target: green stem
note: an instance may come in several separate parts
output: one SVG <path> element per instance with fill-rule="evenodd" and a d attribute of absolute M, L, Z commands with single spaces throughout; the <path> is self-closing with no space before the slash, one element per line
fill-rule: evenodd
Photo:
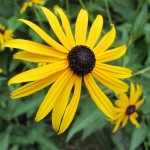
<path fill-rule="evenodd" d="M 136 22 L 136 20 L 138 16 L 140 9 L 142 6 L 142 0 L 139 0 L 139 3 L 136 10 L 134 20 L 131 28 L 129 33 L 130 33 L 129 39 L 127 43 L 127 44 L 128 49 L 133 42 L 133 32 Z"/>
<path fill-rule="evenodd" d="M 66 9 L 68 13 L 68 15 L 70 15 L 70 9 L 69 4 L 69 0 L 66 0 Z M 70 18 L 71 17 L 69 17 L 69 18 Z"/>
<path fill-rule="evenodd" d="M 147 68 L 137 71 L 139 72 L 133 73 L 132 77 L 137 75 L 142 74 L 148 71 L 149 69 L 150 71 L 150 67 L 147 67 Z"/>
<path fill-rule="evenodd" d="M 44 25 L 43 24 L 40 16 L 39 15 L 38 10 L 37 12 L 36 8 L 33 7 L 33 10 L 35 14 L 41 28 L 44 29 Z"/>
<path fill-rule="evenodd" d="M 91 15 L 90 14 L 87 9 L 82 0 L 78 0 L 80 4 L 88 13 L 90 21 L 93 22 L 94 20 L 93 16 Z"/>
<path fill-rule="evenodd" d="M 112 24 L 112 21 L 109 9 L 108 2 L 109 1 L 105 0 L 105 4 L 106 10 L 108 17 L 109 23 Z"/>

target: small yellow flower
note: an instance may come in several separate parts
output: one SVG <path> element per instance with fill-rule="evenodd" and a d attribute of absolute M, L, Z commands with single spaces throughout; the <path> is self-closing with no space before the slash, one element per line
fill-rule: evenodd
<path fill-rule="evenodd" d="M 130 88 L 130 95 L 128 98 L 127 94 L 123 93 L 122 93 L 119 95 L 120 97 L 118 101 L 117 99 L 115 103 L 117 107 L 115 109 L 117 113 L 116 118 L 114 122 L 116 124 L 113 130 L 113 132 L 116 132 L 118 129 L 122 121 L 122 123 L 121 127 L 124 127 L 127 123 L 129 118 L 130 120 L 138 129 L 139 125 L 139 124 L 136 119 L 138 116 L 138 115 L 137 111 L 140 106 L 141 106 L 144 101 L 144 97 L 143 99 L 138 101 L 138 100 L 140 97 L 142 93 L 142 89 L 140 85 L 138 84 L 136 84 L 136 90 L 134 85 L 131 81 Z"/>
<path fill-rule="evenodd" d="M 5 48 L 3 46 L 4 42 L 8 41 L 14 38 L 12 37 L 14 36 L 13 33 L 13 31 L 9 29 L 7 29 L 2 25 L 0 23 L 0 50 L 3 50 Z"/>
<path fill-rule="evenodd" d="M 27 71 L 16 76 L 9 80 L 9 84 L 26 82 L 30 82 L 11 93 L 11 97 L 15 99 L 32 94 L 42 89 L 51 84 L 52 85 L 41 105 L 36 115 L 35 120 L 40 121 L 48 115 L 51 110 L 52 112 L 52 123 L 54 130 L 60 134 L 66 130 L 75 116 L 80 97 L 82 81 L 84 82 L 93 100 L 96 104 L 109 118 L 114 119 L 115 115 L 114 107 L 111 102 L 101 90 L 95 81 L 96 79 L 105 86 L 115 91 L 124 92 L 128 90 L 128 85 L 121 80 L 123 78 L 127 78 L 131 76 L 131 70 L 121 67 L 110 65 L 106 63 L 119 58 L 125 54 L 126 50 L 126 44 L 117 48 L 108 49 L 112 44 L 116 35 L 115 27 L 112 24 L 112 29 L 104 35 L 100 42 L 97 42 L 100 36 L 103 24 L 103 19 L 101 15 L 97 16 L 92 25 L 87 36 L 88 24 L 88 14 L 86 10 L 81 9 L 77 17 L 75 28 L 75 36 L 73 36 L 68 18 L 62 10 L 57 7 L 55 8 L 59 15 L 63 26 L 61 26 L 58 19 L 51 11 L 44 7 L 41 8 L 47 18 L 52 29 L 60 42 L 57 42 L 53 39 L 45 32 L 35 24 L 29 21 L 21 19 L 21 21 L 31 27 L 49 46 L 31 41 L 28 40 L 16 39 L 6 43 L 5 46 L 24 50 L 23 52 L 19 52 L 14 55 L 14 58 L 37 63 L 47 63 L 46 65 Z"/>
<path fill-rule="evenodd" d="M 25 1 L 20 11 L 21 14 L 25 12 L 28 6 L 31 7 L 36 4 L 40 4 L 40 5 L 44 4 L 44 0 L 26 0 L 26 3 Z"/>
<path fill-rule="evenodd" d="M 0 71 L 1 74 L 3 72 L 1 68 Z"/>

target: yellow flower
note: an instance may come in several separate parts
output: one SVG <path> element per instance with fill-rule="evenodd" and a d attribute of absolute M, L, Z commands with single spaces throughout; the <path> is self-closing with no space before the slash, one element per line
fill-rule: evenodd
<path fill-rule="evenodd" d="M 12 37 L 14 36 L 13 33 L 13 31 L 9 29 L 7 29 L 2 25 L 0 23 L 0 49 L 2 50 L 5 48 L 3 46 L 4 42 L 8 41 L 14 38 Z"/>
<path fill-rule="evenodd" d="M 1 74 L 3 72 L 1 68 L 0 71 Z"/>
<path fill-rule="evenodd" d="M 21 14 L 25 12 L 28 6 L 31 7 L 36 4 L 44 4 L 44 0 L 26 0 L 26 3 L 25 1 L 20 11 Z"/>
<path fill-rule="evenodd" d="M 52 39 L 49 35 L 36 25 L 29 21 L 21 19 L 21 21 L 31 27 L 49 46 L 41 44 L 28 40 L 16 39 L 6 43 L 5 46 L 9 47 L 18 48 L 24 50 L 23 52 L 19 52 L 14 55 L 14 58 L 39 63 L 47 63 L 47 65 L 30 70 L 20 74 L 10 79 L 9 84 L 27 82 L 31 82 L 12 92 L 11 97 L 14 98 L 18 98 L 26 96 L 36 92 L 53 83 L 42 103 L 36 115 L 35 120 L 38 121 L 42 120 L 52 109 L 52 123 L 54 130 L 60 134 L 65 131 L 73 119 L 79 102 L 81 90 L 82 78 L 93 100 L 96 104 L 103 112 L 106 115 L 110 118 L 115 118 L 115 114 L 114 107 L 110 101 L 101 90 L 96 83 L 94 79 L 95 77 L 100 83 L 113 90 L 123 92 L 128 91 L 128 85 L 117 78 L 127 78 L 131 76 L 131 70 L 125 68 L 104 64 L 121 57 L 126 51 L 126 46 L 124 45 L 117 48 L 107 50 L 112 44 L 115 38 L 116 33 L 113 24 L 111 29 L 97 44 L 103 25 L 103 19 L 101 15 L 98 15 L 91 26 L 87 40 L 86 37 L 88 26 L 88 14 L 86 10 L 81 9 L 78 15 L 75 26 L 75 38 L 73 36 L 69 22 L 64 12 L 58 7 L 56 9 L 60 17 L 63 26 L 62 28 L 56 16 L 51 11 L 44 7 L 41 8 L 48 20 L 51 27 L 61 44 Z"/>
<path fill-rule="evenodd" d="M 127 123 L 129 118 L 130 120 L 138 129 L 139 125 L 139 124 L 136 119 L 138 116 L 137 109 L 141 106 L 144 101 L 144 97 L 143 99 L 138 101 L 138 100 L 140 97 L 142 93 L 142 89 L 140 85 L 136 84 L 137 91 L 136 89 L 135 91 L 135 87 L 133 83 L 131 81 L 130 90 L 130 97 L 127 96 L 127 94 L 123 93 L 120 94 L 120 96 L 119 100 L 116 100 L 115 105 L 116 103 L 117 108 L 116 106 L 116 111 L 117 113 L 116 118 L 114 122 L 116 124 L 113 130 L 113 132 L 116 132 L 118 129 L 122 121 L 122 127 L 124 127 Z"/>

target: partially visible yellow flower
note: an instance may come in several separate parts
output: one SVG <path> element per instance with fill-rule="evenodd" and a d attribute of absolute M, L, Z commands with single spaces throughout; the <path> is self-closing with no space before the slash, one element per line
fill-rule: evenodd
<path fill-rule="evenodd" d="M 23 5 L 20 11 L 21 14 L 25 12 L 28 6 L 31 7 L 36 4 L 40 4 L 40 5 L 44 4 L 44 0 L 26 0 Z"/>
<path fill-rule="evenodd" d="M 135 86 L 131 81 L 130 88 L 130 95 L 128 98 L 127 94 L 123 93 L 120 94 L 119 96 L 120 96 L 119 100 L 116 100 L 115 104 L 117 105 L 116 110 L 117 114 L 116 119 L 114 122 L 116 124 L 113 130 L 113 132 L 117 131 L 122 121 L 122 123 L 121 127 L 124 127 L 127 123 L 129 118 L 133 125 L 135 125 L 138 129 L 139 125 L 139 124 L 137 120 L 136 119 L 138 116 L 137 110 L 141 105 L 144 101 L 144 98 L 142 98 L 142 99 L 138 101 L 138 100 L 140 97 L 142 93 L 142 89 L 140 85 L 138 84 L 136 84 L 136 88 L 135 90 Z"/>
<path fill-rule="evenodd" d="M 3 50 L 5 48 L 3 46 L 4 42 L 8 41 L 14 38 L 12 37 L 14 36 L 13 33 L 13 31 L 9 29 L 7 29 L 2 25 L 0 23 L 0 50 Z"/>
<path fill-rule="evenodd" d="M 2 69 L 0 69 L 0 73 L 2 73 Z"/>
<path fill-rule="evenodd" d="M 29 70 L 18 75 L 9 80 L 8 84 L 12 84 L 25 82 L 29 82 L 29 83 L 12 92 L 11 97 L 15 99 L 30 95 L 52 84 L 39 109 L 34 120 L 39 121 L 43 119 L 52 111 L 52 123 L 54 130 L 60 134 L 66 130 L 74 118 L 80 98 L 82 81 L 83 81 L 93 100 L 96 104 L 103 112 L 107 116 L 112 119 L 115 119 L 116 113 L 115 115 L 114 107 L 111 102 L 102 91 L 97 84 L 95 80 L 96 79 L 105 86 L 115 91 L 124 92 L 128 91 L 128 85 L 121 80 L 120 79 L 131 77 L 132 71 L 126 68 L 106 64 L 109 62 L 117 59 L 124 55 L 126 51 L 126 45 L 111 49 L 110 48 L 115 39 L 116 33 L 115 27 L 112 25 L 110 31 L 103 36 L 101 40 L 97 42 L 101 33 L 103 25 L 103 19 L 101 15 L 98 15 L 91 26 L 88 34 L 88 14 L 86 10 L 81 9 L 77 17 L 75 25 L 75 35 L 73 35 L 69 21 L 63 10 L 57 7 L 55 8 L 59 15 L 62 23 L 62 27 L 56 16 L 51 11 L 44 7 L 41 7 L 52 29 L 59 40 L 59 42 L 57 42 L 53 39 L 45 32 L 35 24 L 29 21 L 21 19 L 20 20 L 32 28 L 48 45 L 40 44 L 32 41 L 19 39 L 12 40 L 4 44 L 8 47 L 18 48 L 24 50 L 23 52 L 19 52 L 14 55 L 14 58 L 37 63 L 47 63 L 46 65 Z"/>

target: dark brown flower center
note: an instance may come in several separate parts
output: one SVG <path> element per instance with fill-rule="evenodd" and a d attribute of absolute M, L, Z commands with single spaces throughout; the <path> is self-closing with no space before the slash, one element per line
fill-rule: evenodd
<path fill-rule="evenodd" d="M 80 45 L 81 46 L 76 46 L 72 48 L 68 55 L 68 59 L 70 68 L 72 69 L 74 73 L 80 76 L 83 75 L 87 74 L 91 72 L 95 66 L 95 60 L 96 62 L 95 56 L 92 50 L 86 46 Z"/>
<path fill-rule="evenodd" d="M 132 105 L 128 106 L 128 107 L 126 111 L 126 114 L 129 115 L 133 114 L 135 111 L 135 105 Z"/>
<path fill-rule="evenodd" d="M 3 34 L 5 33 L 5 30 L 1 28 L 0 29 L 0 33 Z"/>

